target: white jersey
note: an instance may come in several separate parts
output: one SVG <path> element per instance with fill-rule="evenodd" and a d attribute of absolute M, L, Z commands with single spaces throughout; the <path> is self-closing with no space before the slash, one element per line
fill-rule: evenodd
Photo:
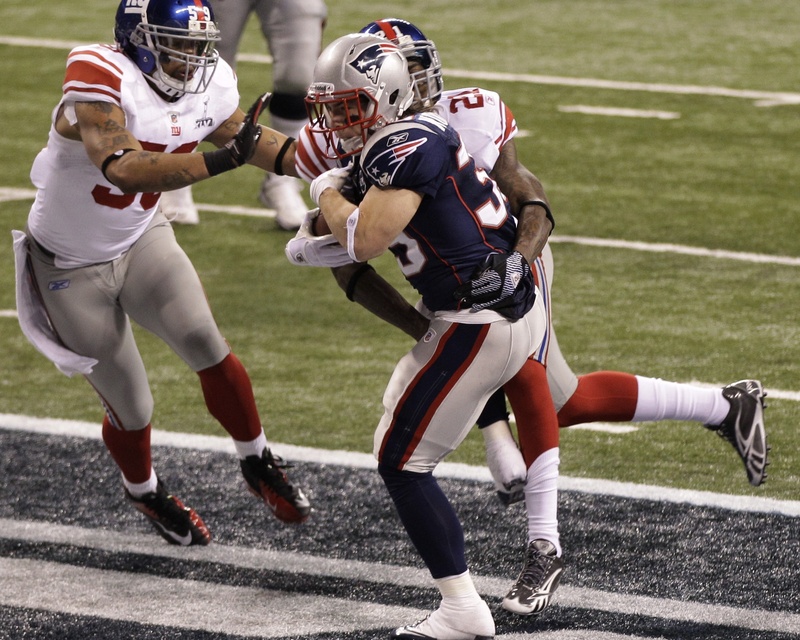
<path fill-rule="evenodd" d="M 443 92 L 433 111 L 446 120 L 459 134 L 467 150 L 475 160 L 477 166 L 489 171 L 493 168 L 503 146 L 519 132 L 513 114 L 500 97 L 498 93 L 480 88 L 466 88 Z M 308 124 L 300 134 L 296 156 L 296 168 L 300 177 L 310 182 L 322 172 L 339 165 L 338 161 L 325 156 L 334 154 L 326 150 L 326 144 L 323 135 L 312 133 Z"/>
<path fill-rule="evenodd" d="M 28 218 L 28 228 L 35 239 L 56 255 L 56 267 L 68 268 L 114 260 L 127 251 L 144 232 L 155 213 L 160 197 L 159 193 L 124 194 L 107 180 L 89 158 L 82 142 L 67 139 L 57 132 L 54 125 L 59 109 L 64 105 L 66 116 L 72 125 L 76 121 L 74 106 L 76 102 L 109 102 L 120 107 L 126 115 L 126 127 L 146 150 L 175 153 L 188 153 L 232 115 L 239 105 L 239 96 L 235 75 L 228 64 L 219 59 L 211 84 L 203 94 L 186 94 L 174 102 L 167 102 L 153 90 L 138 67 L 117 48 L 107 45 L 92 45 L 73 48 L 68 57 L 62 99 L 54 111 L 47 145 L 36 157 L 30 175 L 37 194 Z"/>

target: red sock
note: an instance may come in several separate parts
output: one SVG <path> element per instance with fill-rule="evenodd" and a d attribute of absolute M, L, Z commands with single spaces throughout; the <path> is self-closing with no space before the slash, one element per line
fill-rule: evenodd
<path fill-rule="evenodd" d="M 102 433 L 104 442 L 113 459 L 127 481 L 133 484 L 144 483 L 150 479 L 152 464 L 150 444 L 151 427 L 149 423 L 144 429 L 133 431 L 126 431 L 113 426 L 106 415 L 103 420 Z"/>
<path fill-rule="evenodd" d="M 577 424 L 602 421 L 615 422 L 626 422 L 632 420 L 635 413 L 638 397 L 638 383 L 634 375 L 620 372 L 602 371 L 578 377 L 578 386 L 575 392 L 558 413 L 559 427 L 566 427 Z"/>
<path fill-rule="evenodd" d="M 250 379 L 243 365 L 234 354 L 230 354 L 218 364 L 198 372 L 207 408 L 211 414 L 235 440 L 246 442 L 256 439 L 262 432 L 262 427 L 256 406 Z"/>
<path fill-rule="evenodd" d="M 521 370 L 503 387 L 513 410 L 516 422 L 520 446 L 527 468 L 544 452 L 559 446 L 558 423 L 551 395 L 548 387 L 546 370 L 542 364 L 529 359 Z"/>

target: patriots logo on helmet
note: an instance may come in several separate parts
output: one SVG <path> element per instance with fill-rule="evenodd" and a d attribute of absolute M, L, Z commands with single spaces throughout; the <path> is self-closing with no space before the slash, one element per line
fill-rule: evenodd
<path fill-rule="evenodd" d="M 350 61 L 349 64 L 360 73 L 366 76 L 373 85 L 378 85 L 378 76 L 385 57 L 390 53 L 400 51 L 394 44 L 386 42 L 372 45 L 363 49 L 356 58 Z"/>

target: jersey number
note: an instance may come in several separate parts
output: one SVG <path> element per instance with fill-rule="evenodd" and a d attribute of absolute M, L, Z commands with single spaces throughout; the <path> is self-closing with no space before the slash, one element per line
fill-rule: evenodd
<path fill-rule="evenodd" d="M 470 91 L 466 91 L 453 98 L 450 102 L 450 106 L 449 108 L 451 113 L 457 113 L 460 104 L 467 109 L 471 109 L 482 108 L 484 105 L 484 96 L 477 89 Z"/>
<path fill-rule="evenodd" d="M 404 232 L 402 232 L 388 249 L 393 253 L 404 276 L 408 278 L 414 276 L 422 271 L 427 259 L 419 246 L 419 243 Z"/>
<path fill-rule="evenodd" d="M 475 213 L 479 220 L 482 226 L 493 228 L 499 228 L 504 222 L 507 216 L 507 211 L 505 205 L 505 199 L 497 184 L 492 180 L 484 169 L 476 166 L 467 151 L 462 141 L 457 151 L 457 155 L 459 170 L 462 170 L 472 163 L 477 178 L 484 186 L 491 181 L 492 191 L 492 196 L 483 203 L 474 209 Z"/>

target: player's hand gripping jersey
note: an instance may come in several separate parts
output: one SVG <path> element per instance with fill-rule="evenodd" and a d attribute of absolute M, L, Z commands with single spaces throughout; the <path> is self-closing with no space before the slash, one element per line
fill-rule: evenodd
<path fill-rule="evenodd" d="M 109 261 L 119 257 L 141 236 L 155 213 L 160 193 L 124 194 L 107 180 L 89 158 L 82 142 L 65 138 L 51 126 L 47 146 L 38 154 L 31 171 L 32 184 L 39 190 L 29 218 L 29 227 L 33 236 L 56 255 L 56 267 L 65 268 Z M 69 54 L 62 100 L 53 112 L 53 123 L 63 104 L 69 123 L 75 124 L 74 103 L 79 102 L 108 102 L 118 106 L 127 114 L 126 126 L 146 150 L 175 153 L 188 153 L 231 116 L 238 107 L 239 95 L 232 69 L 219 59 L 217 69 L 201 100 L 197 95 L 186 94 L 173 102 L 166 101 L 149 86 L 145 76 L 133 62 L 115 47 L 102 45 L 77 47 Z"/>
<path fill-rule="evenodd" d="M 423 302 L 430 311 L 456 310 L 459 304 L 452 294 L 458 286 L 471 278 L 474 271 L 493 252 L 510 252 L 516 235 L 516 219 L 510 215 L 507 200 L 482 168 L 477 167 L 454 129 L 438 116 L 431 113 L 423 113 L 387 126 L 371 137 L 359 158 L 360 171 L 355 172 L 357 190 L 364 194 L 370 187 L 408 189 L 424 195 L 422 202 L 410 222 L 390 247 L 404 275 L 422 296 Z M 535 296 L 531 286 L 531 306 Z"/>

